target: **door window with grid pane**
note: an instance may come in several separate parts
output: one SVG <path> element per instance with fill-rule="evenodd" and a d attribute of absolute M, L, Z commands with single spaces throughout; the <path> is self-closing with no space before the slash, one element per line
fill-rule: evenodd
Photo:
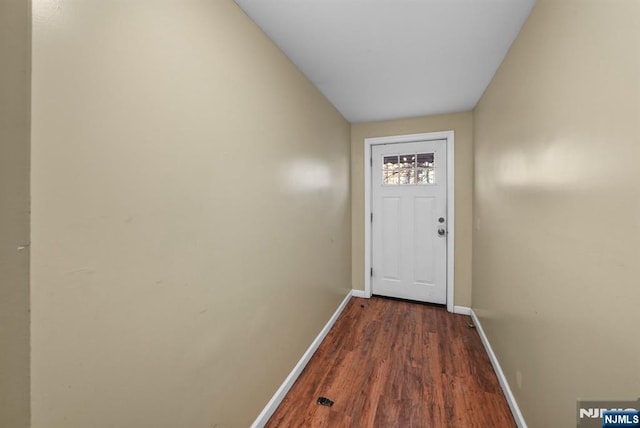
<path fill-rule="evenodd" d="M 383 171 L 382 177 L 384 185 L 406 185 L 435 184 L 435 174 L 434 153 L 411 153 L 409 154 L 403 154 L 384 156 L 382 165 Z"/>

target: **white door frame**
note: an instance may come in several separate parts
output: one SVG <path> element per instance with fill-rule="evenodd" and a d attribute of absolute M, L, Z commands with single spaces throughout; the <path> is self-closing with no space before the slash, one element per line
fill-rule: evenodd
<path fill-rule="evenodd" d="M 368 138 L 364 139 L 364 185 L 365 211 L 364 216 L 365 232 L 364 297 L 370 298 L 372 294 L 371 283 L 372 251 L 372 239 L 371 206 L 372 202 L 371 175 L 371 150 L 373 145 L 415 142 L 434 140 L 446 140 L 447 154 L 447 259 L 447 308 L 448 312 L 454 312 L 454 237 L 455 226 L 454 203 L 454 131 L 445 131 L 416 134 Z"/>

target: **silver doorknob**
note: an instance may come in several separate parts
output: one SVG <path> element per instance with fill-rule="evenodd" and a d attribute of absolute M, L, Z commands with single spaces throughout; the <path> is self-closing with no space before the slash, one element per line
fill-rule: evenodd
<path fill-rule="evenodd" d="M 446 234 L 446 230 L 445 229 L 441 227 L 442 228 L 438 228 L 438 235 L 440 236 L 444 236 Z"/>

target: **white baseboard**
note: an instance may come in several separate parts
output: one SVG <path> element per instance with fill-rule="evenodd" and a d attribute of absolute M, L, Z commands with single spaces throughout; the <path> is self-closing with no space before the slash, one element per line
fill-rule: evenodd
<path fill-rule="evenodd" d="M 262 411 L 255 420 L 250 428 L 260 428 L 264 427 L 297 379 L 338 318 L 346 306 L 353 294 L 353 290 L 348 293 L 335 312 L 306 351 L 282 384 L 278 389 Z"/>
<path fill-rule="evenodd" d="M 516 423 L 519 428 L 527 428 L 527 425 L 517 403 L 499 362 L 490 344 L 474 311 L 471 308 L 470 312 L 473 322 L 479 335 L 497 376 L 510 408 Z"/>
<path fill-rule="evenodd" d="M 367 298 L 366 294 L 365 296 L 365 291 L 361 290 L 354 290 L 356 289 L 352 290 L 352 294 L 350 294 L 354 297 L 363 298 Z"/>
<path fill-rule="evenodd" d="M 453 314 L 454 313 L 456 314 L 471 315 L 471 309 L 470 307 L 458 306 L 454 306 Z"/>

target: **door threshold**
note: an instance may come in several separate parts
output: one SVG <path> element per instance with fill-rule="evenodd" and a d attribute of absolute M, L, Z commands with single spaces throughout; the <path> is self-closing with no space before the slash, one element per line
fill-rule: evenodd
<path fill-rule="evenodd" d="M 447 306 L 446 304 L 440 304 L 420 301 L 403 298 L 399 298 L 395 297 L 372 294 L 371 298 L 372 297 L 375 297 L 383 299 L 396 301 L 410 303 L 418 304 L 422 305 L 435 307 L 442 308 L 446 310 Z"/>

